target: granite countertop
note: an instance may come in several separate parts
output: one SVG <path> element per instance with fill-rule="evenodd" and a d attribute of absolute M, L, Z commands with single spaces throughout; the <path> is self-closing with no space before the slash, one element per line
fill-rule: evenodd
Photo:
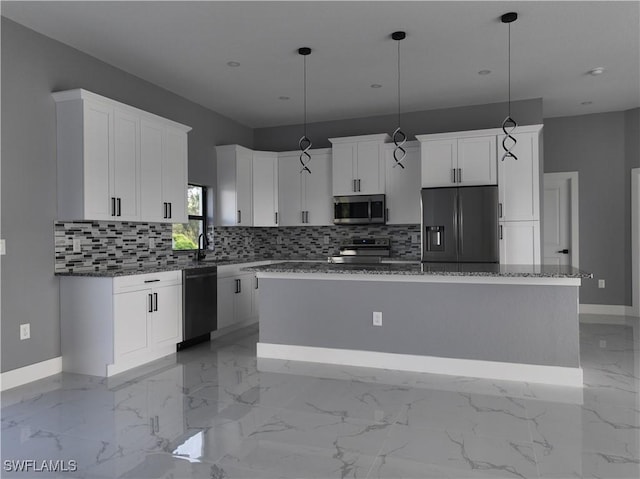
<path fill-rule="evenodd" d="M 395 263 L 359 264 L 304 263 L 300 262 L 281 262 L 272 264 L 243 268 L 244 271 L 271 273 L 304 273 L 333 274 L 424 275 L 451 276 L 504 277 L 592 278 L 592 274 L 569 266 L 533 265 L 511 265 L 472 263 L 421 263 L 417 262 Z"/>

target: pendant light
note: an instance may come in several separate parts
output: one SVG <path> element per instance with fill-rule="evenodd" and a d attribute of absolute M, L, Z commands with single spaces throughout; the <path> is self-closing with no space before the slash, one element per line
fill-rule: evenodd
<path fill-rule="evenodd" d="M 397 31 L 391 34 L 392 39 L 398 42 L 397 57 L 397 98 L 398 102 L 397 119 L 397 124 L 398 126 L 392 135 L 392 139 L 395 145 L 393 152 L 393 157 L 395 161 L 393 167 L 400 166 L 403 170 L 405 167 L 402 162 L 406 156 L 406 150 L 402 147 L 406 142 L 406 134 L 401 130 L 400 123 L 400 41 L 406 38 L 406 32 L 402 31 Z"/>
<path fill-rule="evenodd" d="M 311 141 L 307 136 L 307 130 L 306 132 L 307 123 L 306 88 L 306 57 L 311 53 L 311 49 L 307 47 L 298 48 L 299 55 L 303 56 L 304 62 L 304 85 L 303 89 L 304 105 L 304 113 L 303 134 L 298 143 L 301 151 L 300 153 L 299 160 L 302 167 L 299 174 L 301 174 L 305 171 L 311 175 L 311 171 L 308 166 L 311 159 L 311 155 L 308 152 L 312 145 Z"/>
<path fill-rule="evenodd" d="M 516 155 L 511 151 L 515 148 L 517 141 L 515 137 L 511 135 L 517 127 L 517 123 L 511 116 L 511 24 L 517 20 L 518 16 L 516 12 L 510 12 L 502 15 L 501 18 L 502 23 L 506 23 L 508 26 L 508 114 L 502 124 L 502 129 L 505 135 L 502 141 L 502 146 L 504 150 L 501 160 L 503 161 L 507 158 L 518 159 Z"/>

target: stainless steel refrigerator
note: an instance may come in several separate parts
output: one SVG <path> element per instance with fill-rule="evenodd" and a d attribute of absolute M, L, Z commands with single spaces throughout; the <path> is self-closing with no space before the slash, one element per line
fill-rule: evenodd
<path fill-rule="evenodd" d="M 422 262 L 476 262 L 495 263 L 499 262 L 498 228 L 498 186 L 471 186 L 452 188 L 426 188 L 421 190 L 422 210 Z"/>

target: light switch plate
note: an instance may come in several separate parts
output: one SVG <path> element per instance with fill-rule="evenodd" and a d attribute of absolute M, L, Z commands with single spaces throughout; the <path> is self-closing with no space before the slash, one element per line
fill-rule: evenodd
<path fill-rule="evenodd" d="M 378 312 L 374 311 L 373 314 L 373 325 L 376 326 L 382 326 L 382 312 Z"/>
<path fill-rule="evenodd" d="M 82 250 L 82 242 L 81 238 L 74 238 L 73 241 L 73 252 L 76 253 L 80 253 Z"/>
<path fill-rule="evenodd" d="M 20 324 L 20 340 L 25 340 L 30 338 L 30 323 Z"/>
<path fill-rule="evenodd" d="M 605 280 L 603 279 L 599 279 L 598 282 L 598 288 L 605 288 Z"/>

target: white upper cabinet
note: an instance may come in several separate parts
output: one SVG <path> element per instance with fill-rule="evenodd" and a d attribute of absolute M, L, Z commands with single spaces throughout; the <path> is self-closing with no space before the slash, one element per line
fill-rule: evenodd
<path fill-rule="evenodd" d="M 320 226 L 333 224 L 332 207 L 331 172 L 331 149 L 319 149 L 310 151 L 312 161 L 308 164 L 311 174 L 300 172 L 299 151 L 283 152 L 279 154 L 278 166 L 279 176 L 279 226 L 292 226 L 313 225 Z"/>
<path fill-rule="evenodd" d="M 278 226 L 279 222 L 278 197 L 278 154 L 273 152 L 258 151 L 254 151 L 253 158 L 253 226 Z"/>
<path fill-rule="evenodd" d="M 413 224 L 420 223 L 421 219 L 420 197 L 421 181 L 421 164 L 420 147 L 418 142 L 409 142 L 405 144 L 406 156 L 402 162 L 404 169 L 399 166 L 394 167 L 395 163 L 393 152 L 395 145 L 391 144 L 385 145 L 386 187 L 386 224 Z"/>
<path fill-rule="evenodd" d="M 539 128 L 537 131 L 512 134 L 518 140 L 512 151 L 519 159 L 508 158 L 501 160 L 503 151 L 501 145 L 498 157 L 499 215 L 501 221 L 531 221 L 540 220 L 540 182 L 539 159 Z M 504 135 L 500 135 L 498 138 L 500 146 Z"/>
<path fill-rule="evenodd" d="M 360 194 L 385 194 L 384 143 L 391 138 L 386 134 L 371 135 L 328 139 L 332 144 L 332 188 L 334 196 Z"/>
<path fill-rule="evenodd" d="M 422 187 L 468 186 L 479 185 L 491 185 L 497 183 L 496 162 L 496 134 L 475 136 L 468 136 L 469 132 L 457 132 L 452 134 L 421 135 L 417 137 L 421 142 L 422 172 Z"/>
<path fill-rule="evenodd" d="M 239 145 L 216 146 L 217 158 L 217 226 L 253 226 L 253 151 Z"/>
<path fill-rule="evenodd" d="M 173 211 L 180 214 L 163 218 L 169 222 L 186 222 L 187 153 L 187 133 L 191 128 L 80 89 L 53 93 L 56 104 L 57 126 L 58 196 L 58 219 L 65 220 L 161 221 L 163 194 L 172 197 Z"/>

